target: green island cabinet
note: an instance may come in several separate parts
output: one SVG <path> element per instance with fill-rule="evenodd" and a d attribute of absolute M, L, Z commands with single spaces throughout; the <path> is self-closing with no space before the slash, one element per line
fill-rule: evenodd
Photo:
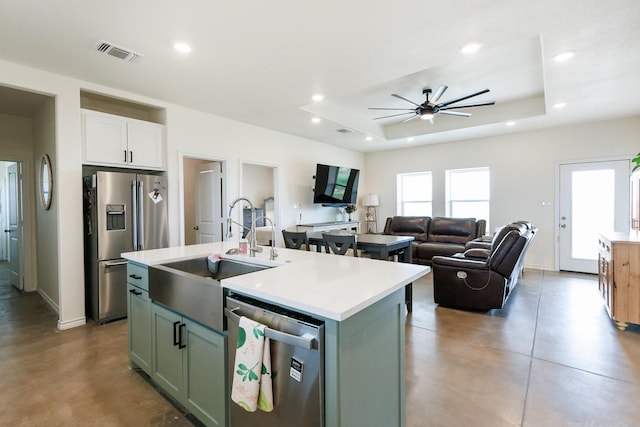
<path fill-rule="evenodd" d="M 132 365 L 148 373 L 152 381 L 159 386 L 203 423 L 208 426 L 226 426 L 228 418 L 226 392 L 227 377 L 226 370 L 226 336 L 210 329 L 160 304 L 155 303 L 145 294 L 147 305 L 137 304 L 137 298 L 142 296 L 129 292 L 129 354 Z M 147 277 L 147 268 L 129 262 L 128 275 Z M 139 356 L 140 354 L 149 355 L 149 360 Z M 139 293 L 142 288 L 135 288 Z"/>
<path fill-rule="evenodd" d="M 147 375 L 151 375 L 152 358 L 151 357 L 151 301 L 149 297 L 148 284 L 147 268 L 129 262 L 127 267 L 128 313 L 128 351 L 130 360 L 133 365 L 143 370 Z"/>
<path fill-rule="evenodd" d="M 405 423 L 405 326 L 404 287 L 341 321 L 318 317 L 325 321 L 324 366 L 324 427 L 367 427 L 374 426 L 403 427 Z M 145 365 L 151 367 L 150 379 L 159 386 L 207 426 L 228 426 L 230 422 L 228 412 L 227 339 L 225 335 L 209 329 L 162 305 L 150 301 L 142 286 L 135 289 L 140 295 L 130 294 L 129 310 L 129 352 L 132 365 L 144 369 Z M 129 261 L 129 281 L 147 281 L 146 268 Z"/>

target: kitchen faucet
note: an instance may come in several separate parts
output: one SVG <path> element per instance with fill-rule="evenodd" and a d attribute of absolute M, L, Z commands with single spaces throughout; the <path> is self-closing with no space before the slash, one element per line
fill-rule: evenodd
<path fill-rule="evenodd" d="M 261 217 L 256 218 L 256 221 L 260 219 L 263 219 L 268 221 L 271 225 L 271 243 L 270 256 L 270 260 L 275 260 L 278 256 L 276 249 L 276 240 L 275 225 L 271 219 L 265 216 L 261 216 Z"/>
<path fill-rule="evenodd" d="M 250 240 L 250 245 L 249 252 L 251 257 L 255 257 L 255 253 L 263 251 L 261 250 L 263 249 L 257 246 L 255 228 L 256 217 L 256 213 L 255 208 L 251 201 L 244 197 L 237 197 L 230 205 L 227 221 L 228 230 L 227 233 L 227 237 L 229 238 L 233 236 L 232 229 L 232 224 L 235 223 L 245 228 L 247 228 L 243 225 L 231 219 L 231 215 L 232 211 L 236 204 L 240 201 L 244 201 L 248 203 L 251 209 L 251 227 L 249 231 L 251 235 Z"/>

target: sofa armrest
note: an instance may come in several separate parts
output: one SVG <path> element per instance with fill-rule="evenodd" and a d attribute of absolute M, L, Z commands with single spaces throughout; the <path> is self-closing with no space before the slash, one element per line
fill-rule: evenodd
<path fill-rule="evenodd" d="M 432 259 L 432 266 L 434 269 L 440 267 L 460 269 L 470 270 L 468 269 L 479 270 L 490 270 L 485 260 L 464 258 L 452 257 L 434 256 Z"/>
<path fill-rule="evenodd" d="M 467 258 L 471 258 L 475 259 L 484 260 L 488 259 L 491 254 L 491 250 L 490 249 L 480 248 L 470 248 L 472 249 L 467 249 L 464 253 L 464 257 Z"/>
<path fill-rule="evenodd" d="M 475 239 L 465 244 L 465 250 L 474 249 L 483 249 L 490 250 L 492 246 L 492 242 L 482 241 Z"/>

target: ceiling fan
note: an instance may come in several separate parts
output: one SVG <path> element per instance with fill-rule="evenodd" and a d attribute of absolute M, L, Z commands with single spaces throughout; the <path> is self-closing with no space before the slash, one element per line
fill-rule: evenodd
<path fill-rule="evenodd" d="M 390 95 L 416 106 L 412 108 L 386 108 L 370 107 L 369 110 L 400 110 L 406 112 L 373 118 L 373 120 L 382 119 L 410 114 L 413 115 L 400 123 L 404 123 L 418 117 L 424 120 L 428 120 L 432 121 L 435 114 L 442 114 L 468 117 L 472 114 L 461 112 L 449 111 L 455 109 L 494 105 L 495 101 L 482 103 L 459 105 L 451 105 L 458 102 L 489 92 L 489 89 L 484 89 L 480 91 L 445 102 L 437 103 L 448 88 L 446 85 L 441 85 L 430 100 L 429 96 L 433 91 L 429 88 L 422 89 L 427 101 L 421 104 L 418 104 L 408 99 L 396 94 Z"/>

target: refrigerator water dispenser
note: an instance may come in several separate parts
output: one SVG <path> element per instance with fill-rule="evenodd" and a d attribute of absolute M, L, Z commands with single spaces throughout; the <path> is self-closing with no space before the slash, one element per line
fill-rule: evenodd
<path fill-rule="evenodd" d="M 106 204 L 106 227 L 107 231 L 114 230 L 125 230 L 125 208 L 124 204 Z"/>

